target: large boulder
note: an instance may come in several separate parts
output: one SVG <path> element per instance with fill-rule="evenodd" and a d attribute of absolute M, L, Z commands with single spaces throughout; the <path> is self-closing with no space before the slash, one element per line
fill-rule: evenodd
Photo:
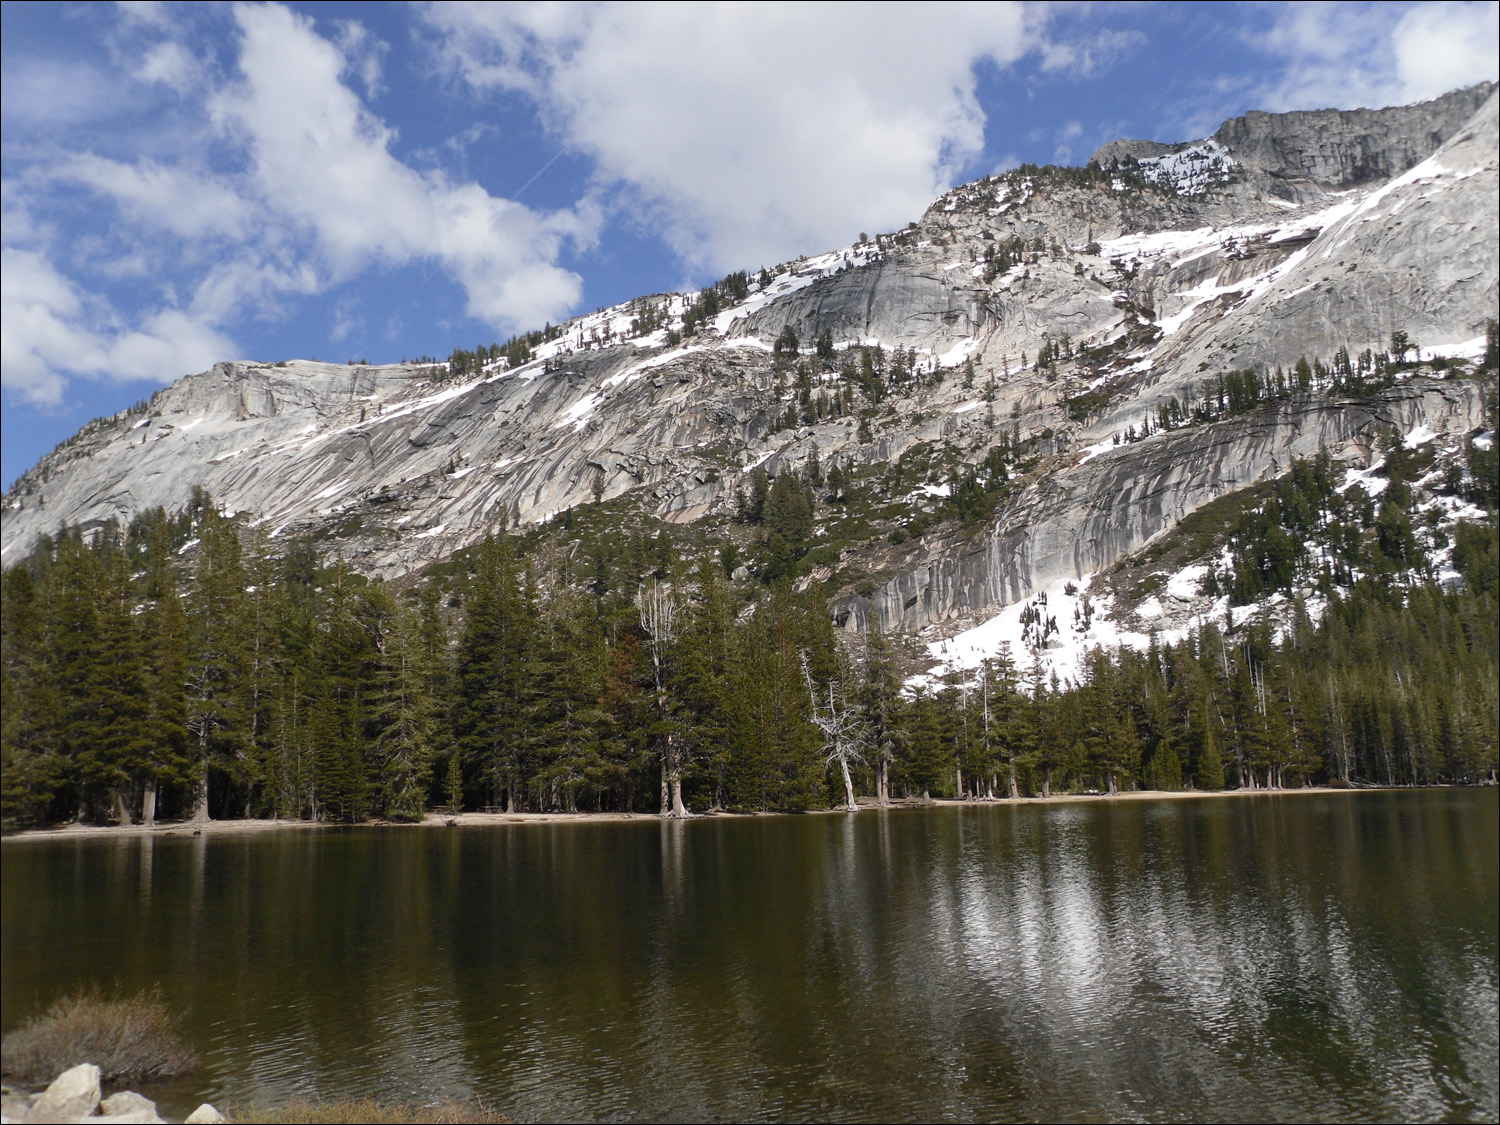
<path fill-rule="evenodd" d="M 90 1116 L 96 1112 L 101 1102 L 100 1067 L 90 1063 L 84 1063 L 63 1072 L 34 1103 L 30 1115 L 32 1119 L 62 1118 L 69 1119 Z"/>
<path fill-rule="evenodd" d="M 186 1125 L 217 1125 L 227 1119 L 209 1103 L 202 1104 L 184 1119 Z"/>
<path fill-rule="evenodd" d="M 101 1122 L 109 1122 L 115 1125 L 160 1125 L 162 1119 L 158 1116 L 155 1103 L 149 1099 L 133 1091 L 122 1091 L 102 1100 L 100 1107 L 101 1116 L 97 1120 Z"/>

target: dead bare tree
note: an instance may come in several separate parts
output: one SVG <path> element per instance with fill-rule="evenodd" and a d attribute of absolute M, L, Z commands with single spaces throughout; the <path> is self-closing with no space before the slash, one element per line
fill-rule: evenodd
<path fill-rule="evenodd" d="M 846 699 L 841 707 L 838 701 L 838 680 L 830 679 L 827 690 L 828 704 L 826 712 L 820 707 L 817 689 L 811 673 L 806 652 L 801 652 L 800 656 L 803 675 L 809 692 L 812 709 L 812 721 L 823 734 L 827 765 L 837 762 L 841 771 L 846 794 L 846 807 L 850 812 L 858 809 L 850 769 L 851 762 L 864 763 L 863 749 L 868 739 L 868 728 L 857 708 Z"/>
<path fill-rule="evenodd" d="M 677 608 L 670 587 L 659 585 L 654 578 L 650 590 L 640 587 L 636 600 L 642 630 L 646 637 L 651 656 L 657 705 L 664 728 L 661 746 L 661 813 L 662 817 L 685 818 L 691 814 L 683 801 L 681 788 L 682 758 L 681 740 L 672 725 L 666 681 L 666 665 L 668 656 L 678 637 Z"/>

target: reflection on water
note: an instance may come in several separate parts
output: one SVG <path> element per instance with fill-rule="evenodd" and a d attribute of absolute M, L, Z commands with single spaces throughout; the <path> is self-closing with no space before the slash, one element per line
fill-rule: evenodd
<path fill-rule="evenodd" d="M 1493 1119 L 1497 1113 L 1497 929 L 1500 816 L 1495 791 L 1434 791 L 897 811 L 787 818 L 276 833 L 246 836 L 6 844 L 3 853 L 3 1024 L 6 1029 L 55 992 L 88 979 L 134 987 L 161 981 L 172 1003 L 188 1007 L 200 1072 L 158 1091 L 168 1109 L 372 1093 L 413 1100 L 480 1097 L 521 1118 Z"/>

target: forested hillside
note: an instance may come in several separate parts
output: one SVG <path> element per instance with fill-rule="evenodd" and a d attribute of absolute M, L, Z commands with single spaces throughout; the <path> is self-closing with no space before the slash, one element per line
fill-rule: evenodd
<path fill-rule="evenodd" d="M 1178 644 L 1090 653 L 1077 683 L 1041 678 L 1037 658 L 1050 632 L 972 672 L 911 681 L 907 653 L 879 632 L 838 640 L 821 592 L 795 592 L 786 577 L 748 587 L 728 581 L 737 560 L 662 525 L 624 538 L 584 513 L 549 532 L 495 536 L 398 590 L 339 564 L 321 567 L 309 542 L 278 550 L 264 530 L 224 516 L 205 493 L 175 518 L 159 511 L 91 536 L 66 532 L 4 575 L 4 813 L 5 825 L 185 816 L 414 820 L 430 809 L 705 811 L 821 808 L 846 802 L 849 785 L 864 797 L 1009 796 L 1091 790 L 1471 782 L 1494 776 L 1497 744 L 1496 456 L 1492 434 L 1467 440 L 1463 458 L 1439 465 L 1431 449 L 1388 437 L 1376 472 L 1348 488 L 1326 457 L 1302 463 L 1257 493 L 1225 498 L 1182 528 L 1220 553 L 1202 583 L 1237 606 L 1270 599 L 1270 607 L 1232 630 L 1210 622 Z M 790 469 L 745 504 L 789 508 L 815 486 Z M 746 511 L 759 541 L 772 542 L 782 517 Z"/>
<path fill-rule="evenodd" d="M 189 816 L 415 820 L 431 809 L 703 811 L 816 808 L 867 801 L 1148 788 L 1473 782 L 1496 773 L 1496 625 L 1497 97 L 1487 82 L 1406 108 L 1241 117 L 1195 143 L 1107 145 L 1082 169 L 1026 165 L 951 188 L 905 227 L 771 267 L 736 270 L 696 292 L 647 295 L 495 342 L 394 364 L 227 360 L 78 431 L 14 483 L 2 504 L 4 825 Z"/>

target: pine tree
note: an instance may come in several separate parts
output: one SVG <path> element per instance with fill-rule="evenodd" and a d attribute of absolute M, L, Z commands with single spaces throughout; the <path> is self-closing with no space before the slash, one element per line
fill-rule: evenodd
<path fill-rule="evenodd" d="M 173 565 L 173 538 L 170 522 L 164 510 L 157 508 L 146 516 L 147 564 L 140 619 L 143 685 L 150 748 L 142 777 L 142 821 L 149 826 L 155 822 L 161 787 L 186 784 L 191 774 L 191 760 L 188 754 L 186 700 L 187 622 L 178 581 Z"/>
<path fill-rule="evenodd" d="M 58 702 L 58 726 L 63 792 L 72 799 L 79 820 L 86 814 L 90 780 L 88 760 L 102 735 L 92 691 L 99 676 L 101 659 L 97 593 L 102 585 L 97 556 L 76 531 L 59 536 L 55 566 L 49 577 L 52 657 Z"/>
<path fill-rule="evenodd" d="M 1214 731 L 1215 724 L 1204 709 L 1198 755 L 1194 767 L 1194 775 L 1198 786 L 1206 790 L 1215 791 L 1221 790 L 1225 784 L 1224 765 Z"/>
<path fill-rule="evenodd" d="M 194 803 L 194 820 L 209 819 L 210 771 L 220 772 L 228 781 L 241 771 L 244 760 L 247 729 L 246 670 L 249 662 L 247 653 L 245 592 L 246 581 L 236 529 L 206 498 L 198 527 L 199 542 L 196 573 L 190 598 L 187 689 L 187 728 L 193 740 L 196 760 L 193 769 L 197 791 Z"/>
<path fill-rule="evenodd" d="M 890 768 L 905 745 L 905 737 L 899 723 L 900 685 L 899 673 L 891 645 L 880 629 L 878 619 L 872 619 L 868 624 L 863 647 L 863 681 L 859 701 L 870 725 L 870 741 L 875 775 L 876 805 L 886 806 L 890 798 Z"/>
<path fill-rule="evenodd" d="M 729 801 L 729 753 L 732 720 L 731 691 L 735 673 L 736 633 L 732 593 L 724 582 L 722 570 L 705 557 L 700 563 L 696 577 L 698 597 L 689 604 L 678 653 L 675 682 L 685 715 L 691 716 L 682 733 L 695 764 L 694 773 L 702 792 L 699 802 L 719 809 Z"/>
<path fill-rule="evenodd" d="M 323 819 L 358 821 L 367 817 L 378 788 L 369 753 L 374 721 L 372 706 L 377 695 L 378 650 L 375 643 L 382 626 L 384 600 L 340 561 L 330 569 L 325 582 L 324 626 L 317 635 L 311 672 L 314 711 L 309 725 L 314 747 L 313 771 Z"/>
<path fill-rule="evenodd" d="M 932 801 L 932 793 L 953 769 L 953 742 L 952 704 L 956 693 L 946 691 L 942 697 L 920 689 L 904 710 L 905 727 L 908 735 L 907 753 L 898 761 L 900 779 L 921 792 L 924 803 Z"/>
<path fill-rule="evenodd" d="M 3 703 L 0 707 L 0 815 L 0 822 L 6 829 L 37 821 L 44 813 L 59 782 L 62 765 L 61 735 L 62 705 L 55 678 L 53 650 L 46 633 L 46 607 L 26 566 L 17 566 L 3 574 L 3 641 L 0 645 Z"/>
<path fill-rule="evenodd" d="M 475 782 L 488 793 L 488 804 L 498 804 L 502 797 L 510 811 L 520 811 L 526 799 L 526 782 L 531 773 L 526 752 L 523 708 L 531 651 L 533 610 L 523 589 L 519 564 L 509 539 L 487 539 L 477 548 L 465 604 L 465 626 L 458 650 L 457 716 L 462 756 L 473 765 Z"/>
<path fill-rule="evenodd" d="M 429 690 L 432 677 L 418 613 L 401 599 L 382 593 L 387 622 L 377 642 L 380 654 L 376 694 L 371 714 L 378 731 L 374 740 L 380 788 L 379 804 L 387 818 L 400 821 L 419 821 L 424 814 L 431 781 L 435 736 L 437 700 Z"/>
<path fill-rule="evenodd" d="M 95 663 L 81 688 L 87 693 L 91 707 L 88 742 L 78 747 L 78 759 L 86 782 L 110 793 L 116 818 L 125 826 L 135 822 L 136 784 L 149 770 L 152 747 L 140 647 L 133 610 L 133 599 L 128 564 L 123 550 L 107 535 L 103 535 L 99 575 L 102 580 L 96 622 Z"/>
<path fill-rule="evenodd" d="M 554 583 L 554 592 L 548 604 L 533 659 L 533 673 L 528 682 L 527 733 L 532 744 L 533 786 L 548 806 L 576 813 L 580 792 L 599 787 L 605 776 L 599 738 L 602 716 L 598 702 L 602 691 L 603 651 L 597 640 L 591 605 L 583 595 Z"/>

